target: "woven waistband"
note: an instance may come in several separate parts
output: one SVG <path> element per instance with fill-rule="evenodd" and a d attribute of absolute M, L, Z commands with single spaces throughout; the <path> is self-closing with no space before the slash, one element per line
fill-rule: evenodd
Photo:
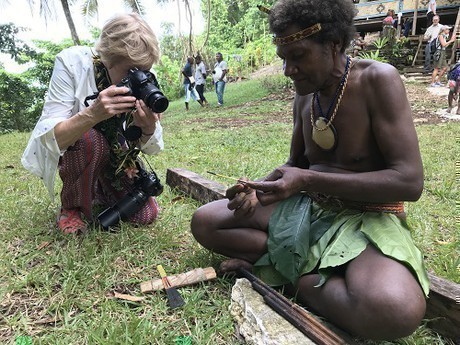
<path fill-rule="evenodd" d="M 343 200 L 336 197 L 326 195 L 318 193 L 308 193 L 312 200 L 323 206 L 327 207 L 342 208 L 354 209 L 367 212 L 377 212 L 392 213 L 396 214 L 405 212 L 403 202 L 374 203 Z"/>

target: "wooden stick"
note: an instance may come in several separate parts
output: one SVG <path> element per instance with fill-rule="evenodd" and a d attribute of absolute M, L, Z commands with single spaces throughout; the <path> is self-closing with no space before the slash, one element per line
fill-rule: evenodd
<path fill-rule="evenodd" d="M 229 179 L 243 184 L 247 182 L 247 181 L 242 180 L 238 178 L 233 177 L 224 175 L 209 171 L 207 171 L 207 173 L 223 178 Z"/>
<path fill-rule="evenodd" d="M 216 273 L 213 267 L 208 267 L 206 268 L 199 268 L 177 275 L 169 276 L 168 278 L 172 285 L 179 287 L 195 284 L 203 281 L 207 281 L 216 278 Z M 142 294 L 143 293 L 155 291 L 159 291 L 164 289 L 163 284 L 161 279 L 153 279 L 148 281 L 142 282 L 140 285 Z"/>
<path fill-rule="evenodd" d="M 309 314 L 302 308 L 285 297 L 248 271 L 241 267 L 238 272 L 241 276 L 249 280 L 254 289 L 261 294 L 268 305 L 300 331 L 319 345 L 342 345 L 347 343 L 336 334 L 322 324 L 315 318 Z"/>
<path fill-rule="evenodd" d="M 257 280 L 251 283 L 254 289 L 262 295 L 269 306 L 273 308 L 274 310 L 297 328 L 304 334 L 319 345 L 330 345 L 345 344 L 345 341 L 329 329 L 325 327 L 305 310 L 262 282 L 261 280 Z"/>

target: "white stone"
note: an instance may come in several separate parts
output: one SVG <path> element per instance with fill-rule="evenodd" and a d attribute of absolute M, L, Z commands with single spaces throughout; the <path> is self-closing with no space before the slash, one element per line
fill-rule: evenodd
<path fill-rule="evenodd" d="M 244 337 L 247 344 L 254 345 L 305 345 L 316 344 L 267 305 L 265 303 L 262 296 L 252 288 L 251 284 L 247 279 L 243 278 L 237 280 L 232 289 L 230 312 L 235 319 L 239 327 L 240 334 Z"/>

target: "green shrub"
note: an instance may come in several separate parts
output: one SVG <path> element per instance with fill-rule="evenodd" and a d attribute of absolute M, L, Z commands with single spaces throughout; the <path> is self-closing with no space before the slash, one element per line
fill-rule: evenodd
<path fill-rule="evenodd" d="M 277 74 L 279 75 L 271 75 L 261 78 L 261 83 L 264 88 L 271 93 L 273 93 L 283 91 L 290 89 L 293 89 L 293 83 L 291 79 L 284 76 L 285 75 L 281 75 Z"/>
<path fill-rule="evenodd" d="M 0 133 L 5 133 L 13 131 L 26 131 L 32 129 L 40 113 L 43 102 L 40 90 L 32 85 L 29 80 L 20 75 L 11 74 L 4 71 L 0 70 Z"/>

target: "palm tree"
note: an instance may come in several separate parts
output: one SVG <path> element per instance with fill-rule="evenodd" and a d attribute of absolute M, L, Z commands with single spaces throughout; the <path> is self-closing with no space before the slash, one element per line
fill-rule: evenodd
<path fill-rule="evenodd" d="M 60 0 L 61 5 L 71 34 L 72 39 L 75 45 L 80 45 L 80 41 L 70 10 L 70 6 L 74 4 L 77 0 Z M 46 21 L 52 17 L 52 13 L 51 6 L 55 5 L 55 2 L 52 0 L 39 0 L 40 10 L 40 14 Z M 98 0 L 85 0 L 83 7 L 83 15 L 91 15 L 97 13 L 98 4 Z M 143 14 L 145 12 L 140 0 L 124 0 L 124 4 L 129 8 L 138 13 Z M 9 5 L 9 0 L 0 0 L 1 3 L 5 5 Z M 28 0 L 29 5 L 31 7 L 35 4 L 35 0 Z"/>
<path fill-rule="evenodd" d="M 193 43 L 192 35 L 193 29 L 192 16 L 190 4 L 190 0 L 182 0 L 184 4 L 185 10 L 188 15 L 189 23 L 189 37 L 188 42 L 189 50 L 189 54 L 193 54 L 193 47 L 192 49 Z M 207 42 L 209 35 L 210 31 L 211 9 L 211 0 L 206 0 L 207 8 L 207 22 L 206 37 L 204 41 L 203 47 L 197 51 L 202 51 Z M 179 20 L 178 27 L 178 33 L 181 37 L 181 29 L 180 31 L 181 25 L 180 4 L 181 0 L 177 0 L 176 0 L 178 8 L 178 16 Z M 169 3 L 175 0 L 157 0 L 157 3 L 160 4 Z"/>
<path fill-rule="evenodd" d="M 61 0 L 61 4 L 70 30 L 72 39 L 75 45 L 80 45 L 80 40 L 76 30 L 74 22 L 72 16 L 70 12 L 69 4 L 67 0 Z M 41 0 L 41 4 L 42 2 L 46 2 L 49 0 Z M 32 1 L 34 0 L 30 0 L 28 1 Z"/>
<path fill-rule="evenodd" d="M 98 0 L 85 0 L 83 6 L 82 5 L 83 10 L 82 12 L 84 16 L 90 16 L 97 15 L 98 11 Z M 141 14 L 145 14 L 145 10 L 141 0 L 123 0 L 124 4 L 127 8 L 129 8 L 134 12 Z M 158 3 L 164 2 L 164 0 L 163 1 L 159 0 Z"/>

